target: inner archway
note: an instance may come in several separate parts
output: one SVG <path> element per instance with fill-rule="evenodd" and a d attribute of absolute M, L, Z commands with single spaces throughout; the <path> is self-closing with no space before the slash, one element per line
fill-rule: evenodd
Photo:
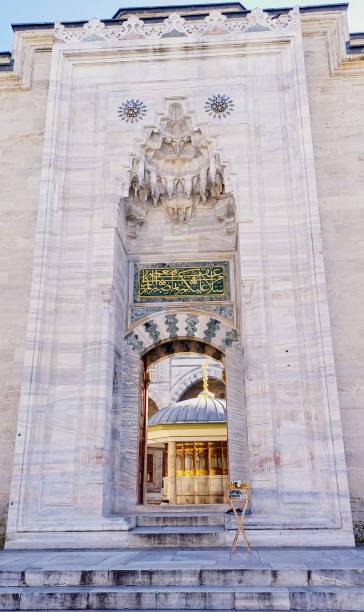
<path fill-rule="evenodd" d="M 178 399 L 179 402 L 196 397 L 203 389 L 203 378 L 201 378 L 193 383 L 183 391 L 181 395 Z M 208 382 L 209 390 L 213 393 L 216 398 L 221 399 L 225 399 L 226 394 L 225 389 L 225 383 L 221 380 L 212 377 L 208 377 Z"/>

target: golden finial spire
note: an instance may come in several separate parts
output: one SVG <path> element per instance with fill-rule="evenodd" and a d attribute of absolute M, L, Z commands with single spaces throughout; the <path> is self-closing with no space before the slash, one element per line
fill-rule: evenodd
<path fill-rule="evenodd" d="M 199 399 L 200 398 L 213 398 L 215 397 L 213 393 L 209 391 L 208 386 L 208 378 L 207 374 L 208 364 L 206 361 L 202 364 L 203 378 L 203 391 L 198 394 Z"/>

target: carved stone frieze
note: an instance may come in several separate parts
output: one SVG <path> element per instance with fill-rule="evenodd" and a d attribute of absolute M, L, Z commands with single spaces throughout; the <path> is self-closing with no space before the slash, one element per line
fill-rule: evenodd
<path fill-rule="evenodd" d="M 199 128 L 194 128 L 190 117 L 184 114 L 181 103 L 172 103 L 169 108 L 168 115 L 161 119 L 159 129 L 151 131 L 144 145 L 140 147 L 139 155 L 133 159 L 129 177 L 129 197 L 122 199 L 126 208 L 126 218 L 128 237 L 133 238 L 138 236 L 150 208 L 163 207 L 169 220 L 175 223 L 186 223 L 193 219 L 199 207 L 205 206 L 215 209 L 215 218 L 224 223 L 226 232 L 231 233 L 235 228 L 235 203 L 233 193 L 225 193 L 224 170 L 219 156 L 214 150 L 214 143 L 205 136 Z"/>
<path fill-rule="evenodd" d="M 211 312 L 232 321 L 234 320 L 234 313 L 232 304 L 214 305 L 207 305 L 205 304 L 201 306 L 194 304 L 193 307 L 196 310 L 200 310 L 206 312 Z M 130 318 L 132 323 L 147 317 L 158 312 L 163 312 L 167 309 L 163 306 L 150 307 L 146 306 L 138 307 L 131 307 Z M 194 315 L 192 315 L 186 319 L 186 328 L 185 326 L 186 336 L 193 336 L 197 329 L 196 326 L 199 318 Z"/>
<path fill-rule="evenodd" d="M 238 342 L 239 338 L 239 333 L 237 329 L 226 321 L 212 317 L 206 312 L 201 311 L 199 314 L 185 311 L 175 312 L 168 312 L 161 310 L 146 321 L 140 321 L 125 337 L 125 341 L 136 351 L 140 353 L 144 353 L 158 343 L 162 343 L 162 349 L 170 352 L 170 347 L 163 342 L 168 341 L 186 342 L 180 338 L 187 337 L 187 346 L 194 339 L 210 344 L 219 344 L 219 350 L 224 352 L 231 348 L 234 343 Z"/>
<path fill-rule="evenodd" d="M 198 36 L 212 34 L 216 35 L 229 33 L 267 30 L 276 31 L 285 31 L 295 26 L 299 21 L 299 11 L 297 7 L 287 13 L 278 16 L 271 16 L 260 8 L 255 8 L 245 16 L 240 18 L 229 19 L 217 10 L 213 10 L 203 20 L 189 21 L 177 14 L 172 14 L 161 23 L 147 24 L 133 14 L 125 21 L 106 26 L 100 19 L 93 18 L 81 28 L 69 28 L 60 23 L 55 23 L 54 35 L 57 40 L 67 43 L 82 42 L 89 42 L 95 40 L 105 40 L 118 41 L 130 38 L 136 38 L 157 39 L 174 34 L 191 38 Z"/>

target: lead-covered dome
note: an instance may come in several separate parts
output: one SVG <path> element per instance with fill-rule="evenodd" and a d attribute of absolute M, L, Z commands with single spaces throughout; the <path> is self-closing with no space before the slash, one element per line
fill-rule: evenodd
<path fill-rule="evenodd" d="M 174 404 L 159 410 L 148 419 L 148 426 L 164 424 L 187 423 L 226 423 L 227 419 L 226 414 L 226 401 L 218 398 L 202 396 L 178 402 Z"/>

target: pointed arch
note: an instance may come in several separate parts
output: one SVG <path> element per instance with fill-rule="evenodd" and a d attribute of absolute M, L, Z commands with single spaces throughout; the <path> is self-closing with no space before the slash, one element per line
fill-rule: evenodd
<path fill-rule="evenodd" d="M 173 387 L 171 391 L 171 403 L 177 402 L 182 395 L 184 393 L 195 383 L 202 380 L 201 367 L 197 367 L 187 373 L 178 380 Z M 221 380 L 222 367 L 217 364 L 208 364 L 206 372 L 209 379 Z"/>

